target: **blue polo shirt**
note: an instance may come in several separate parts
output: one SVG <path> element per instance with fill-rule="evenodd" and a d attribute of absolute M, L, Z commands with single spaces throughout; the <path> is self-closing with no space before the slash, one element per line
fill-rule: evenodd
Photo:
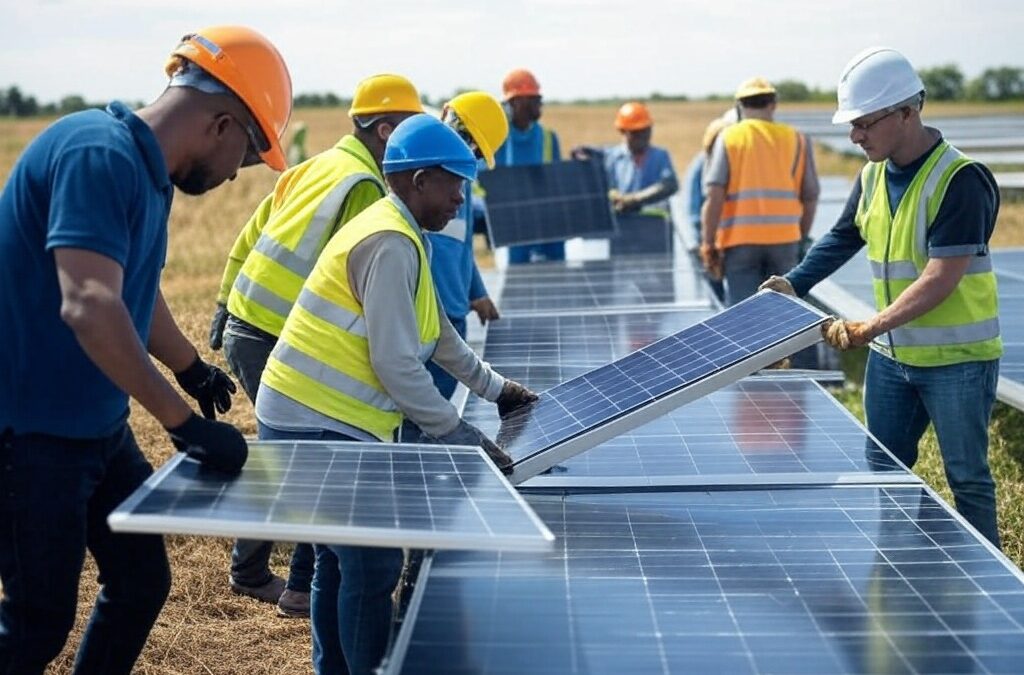
<path fill-rule="evenodd" d="M 116 261 L 124 270 L 122 297 L 139 338 L 146 345 L 167 244 L 167 222 L 173 191 L 163 154 L 151 129 L 124 105 L 114 102 L 105 110 L 81 111 L 58 120 L 31 142 L 15 165 L 0 198 L 0 431 L 11 426 L 17 434 L 42 433 L 71 438 L 99 438 L 113 433 L 128 416 L 128 398 L 92 363 L 60 316 L 61 298 L 53 252 L 57 248 L 87 249 Z"/>
<path fill-rule="evenodd" d="M 434 284 L 446 315 L 453 320 L 464 320 L 470 311 L 470 301 L 486 296 L 487 292 L 475 262 L 473 251 L 472 206 L 471 188 L 467 182 L 464 195 L 465 201 L 457 215 L 441 231 L 426 233 L 431 243 L 431 268 Z"/>
<path fill-rule="evenodd" d="M 668 152 L 661 147 L 649 146 L 642 156 L 635 160 L 626 144 L 622 143 L 607 149 L 604 153 L 604 165 L 611 187 L 623 193 L 633 193 L 665 180 L 675 179 L 676 175 Z"/>

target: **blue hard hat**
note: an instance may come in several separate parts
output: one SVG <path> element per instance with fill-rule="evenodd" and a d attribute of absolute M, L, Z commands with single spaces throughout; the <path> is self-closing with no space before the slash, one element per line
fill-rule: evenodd
<path fill-rule="evenodd" d="M 438 166 L 466 180 L 475 180 L 477 175 L 477 161 L 471 149 L 456 132 L 436 118 L 426 114 L 416 114 L 402 121 L 388 138 L 383 159 L 383 171 L 384 175 L 422 168 Z"/>

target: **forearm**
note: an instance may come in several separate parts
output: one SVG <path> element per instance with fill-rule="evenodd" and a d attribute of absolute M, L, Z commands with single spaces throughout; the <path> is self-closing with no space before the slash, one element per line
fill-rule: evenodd
<path fill-rule="evenodd" d="M 725 199 L 724 188 L 716 185 L 709 187 L 708 195 L 702 208 L 701 216 L 702 226 L 702 240 L 705 244 L 714 245 Z"/>
<path fill-rule="evenodd" d="M 784 276 L 791 283 L 797 295 L 803 297 L 817 284 L 832 274 L 852 258 L 863 247 L 864 243 L 855 227 L 837 227 L 831 230 L 818 241 L 799 265 Z"/>
<path fill-rule="evenodd" d="M 817 206 L 818 199 L 809 199 L 802 202 L 803 209 L 800 220 L 800 233 L 802 238 L 808 237 L 814 222 Z"/>
<path fill-rule="evenodd" d="M 488 294 L 487 290 L 475 261 L 474 259 L 472 270 L 472 274 L 469 292 L 469 298 L 471 302 L 487 296 Z"/>
<path fill-rule="evenodd" d="M 187 368 L 194 361 L 198 354 L 196 349 L 186 336 L 182 333 L 168 307 L 161 291 L 158 291 L 151 326 L 149 341 L 147 346 L 149 354 L 165 365 L 173 372 L 178 373 Z"/>
<path fill-rule="evenodd" d="M 915 281 L 886 308 L 869 321 L 873 334 L 877 335 L 895 329 L 920 317 L 935 308 L 953 292 L 967 268 L 969 257 L 936 259 L 930 260 L 919 278 Z"/>
<path fill-rule="evenodd" d="M 92 361 L 116 386 L 136 400 L 165 427 L 172 428 L 182 424 L 192 412 L 189 406 L 155 367 L 147 355 L 136 333 L 127 310 L 121 299 L 104 289 L 85 284 L 78 293 L 64 299 L 61 311 L 62 318 L 72 330 L 82 348 Z"/>
<path fill-rule="evenodd" d="M 466 343 L 453 328 L 447 318 L 442 314 L 442 328 L 440 338 L 432 360 L 469 388 L 474 393 L 490 401 L 496 400 L 504 384 L 504 378 L 493 371 Z"/>
<path fill-rule="evenodd" d="M 678 191 L 678 182 L 674 176 L 653 184 L 644 189 L 632 194 L 633 198 L 640 207 L 667 199 Z"/>

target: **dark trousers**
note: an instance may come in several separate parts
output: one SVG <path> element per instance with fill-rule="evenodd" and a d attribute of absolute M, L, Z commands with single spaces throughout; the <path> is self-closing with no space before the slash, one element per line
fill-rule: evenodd
<path fill-rule="evenodd" d="M 262 374 L 276 341 L 275 337 L 248 324 L 230 315 L 222 338 L 225 357 L 232 372 L 238 379 L 250 400 L 254 403 Z M 231 576 L 236 583 L 252 587 L 260 586 L 270 581 L 273 577 L 269 564 L 274 542 L 238 539 L 232 551 Z M 287 584 L 289 590 L 308 593 L 310 589 L 314 565 L 314 553 L 311 544 L 296 544 L 292 556 Z"/>
<path fill-rule="evenodd" d="M 126 423 L 113 436 L 92 440 L 75 440 L 44 435 L 0 436 L 0 574 L 4 595 L 0 605 L 0 673 L 41 673 L 63 648 L 76 616 L 78 586 L 86 549 L 94 556 L 99 572 L 100 591 L 75 660 L 74 673 L 130 673 L 170 590 L 170 572 L 162 536 L 113 534 L 106 523 L 107 515 L 153 473 Z"/>
<path fill-rule="evenodd" d="M 784 275 L 797 265 L 799 244 L 793 243 L 770 245 L 740 245 L 725 249 L 723 263 L 727 306 L 731 306 L 755 294 L 760 284 L 772 275 Z"/>

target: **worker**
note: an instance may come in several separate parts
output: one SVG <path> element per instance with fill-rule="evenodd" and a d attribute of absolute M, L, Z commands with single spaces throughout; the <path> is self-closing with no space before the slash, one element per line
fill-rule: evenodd
<path fill-rule="evenodd" d="M 262 162 L 279 171 L 286 166 L 280 140 L 291 113 L 291 81 L 283 59 L 267 38 L 247 28 L 221 25 L 184 36 L 165 65 L 170 84 L 154 102 L 134 112 L 121 102 L 67 116 L 48 127 L 24 150 L 0 196 L 0 576 L 0 673 L 41 673 L 60 652 L 75 621 L 80 576 L 87 548 L 98 566 L 100 589 L 73 666 L 76 673 L 129 673 L 168 594 L 171 576 L 162 537 L 155 535 L 113 534 L 106 517 L 153 473 L 127 422 L 131 396 L 167 429 L 175 446 L 215 469 L 236 473 L 248 453 L 243 435 L 231 425 L 197 416 L 150 360 L 162 362 L 209 418 L 230 408 L 234 385 L 224 372 L 204 362 L 179 329 L 158 287 L 166 253 L 168 216 L 175 187 L 187 194 L 200 195 L 235 177 L 241 167 Z"/>
<path fill-rule="evenodd" d="M 440 232 L 426 232 L 432 251 L 430 263 L 434 284 L 446 315 L 458 334 L 465 340 L 467 328 L 466 319 L 472 309 L 482 325 L 500 318 L 497 307 L 489 296 L 476 264 L 473 251 L 472 210 L 471 186 L 467 181 L 464 201 L 458 213 Z M 508 134 L 508 122 L 500 103 L 492 96 L 484 92 L 474 91 L 458 95 L 446 104 L 442 112 L 442 120 L 458 133 L 474 152 L 475 156 L 489 168 L 495 166 L 495 152 L 504 142 Z M 452 375 L 431 361 L 427 366 L 440 393 L 450 399 L 458 384 Z"/>
<path fill-rule="evenodd" d="M 771 277 L 763 286 L 803 296 L 867 245 L 878 313 L 863 322 L 836 320 L 827 327 L 826 340 L 840 351 L 870 344 L 865 380 L 864 407 L 869 431 L 910 468 L 918 458 L 918 443 L 929 423 L 933 424 L 958 511 L 985 537 L 998 546 L 994 482 L 987 462 L 988 424 L 994 401 L 1002 346 L 999 329 L 997 289 L 988 247 L 998 214 L 999 194 L 991 172 L 946 142 L 938 130 L 922 124 L 924 85 L 909 61 L 894 49 L 870 48 L 855 56 L 844 69 L 838 85 L 838 108 L 832 122 L 850 125 L 850 140 L 861 147 L 868 159 L 835 226 L 811 250 L 804 261 L 784 277 Z"/>
<path fill-rule="evenodd" d="M 380 168 L 387 138 L 400 121 L 423 110 L 418 91 L 404 76 L 382 73 L 363 80 L 357 85 L 348 114 L 354 127 L 331 148 L 282 174 L 273 191 L 265 197 L 240 233 L 230 253 L 223 276 L 211 333 L 211 347 L 216 349 L 223 343 L 226 360 L 251 401 L 255 402 L 261 374 L 302 285 L 327 241 L 345 224 L 386 193 Z M 312 546 L 300 543 L 294 548 L 287 582 L 269 568 L 273 541 L 238 540 L 233 549 L 229 583 L 233 592 L 277 605 L 278 614 L 287 617 L 309 616 L 309 594 L 314 562 Z"/>
<path fill-rule="evenodd" d="M 715 142 L 704 172 L 706 200 L 702 212 L 701 256 L 711 277 L 725 279 L 726 305 L 732 305 L 754 294 L 761 282 L 771 275 L 783 274 L 797 264 L 800 243 L 812 226 L 820 189 L 814 163 L 813 149 L 806 137 L 787 125 L 773 121 L 777 100 L 776 89 L 764 78 L 756 77 L 741 83 L 735 95 L 740 121 L 722 130 Z"/>
<path fill-rule="evenodd" d="M 440 232 L 464 204 L 465 181 L 476 178 L 477 164 L 472 152 L 456 132 L 432 116 L 417 115 L 400 123 L 388 140 L 382 165 L 390 193 L 349 222 L 328 242 L 290 313 L 262 377 L 255 407 L 260 439 L 393 441 L 406 415 L 434 442 L 481 446 L 502 470 L 510 469 L 511 459 L 476 428 L 461 419 L 454 406 L 437 391 L 424 364 L 431 358 L 479 396 L 497 403 L 503 415 L 536 399 L 528 389 L 493 372 L 459 337 L 440 307 L 428 263 L 429 246 L 423 232 Z M 402 550 L 318 545 L 312 602 L 313 660 L 317 673 L 351 672 L 367 673 L 378 664 L 387 643 L 393 591 L 402 565 Z"/>
<path fill-rule="evenodd" d="M 495 161 L 498 166 L 524 166 L 550 163 L 561 159 L 559 139 L 554 131 L 543 126 L 539 122 L 542 112 L 542 97 L 539 83 L 530 71 L 523 69 L 514 69 L 505 76 L 502 86 L 506 112 L 510 125 L 508 138 L 497 151 Z M 509 246 L 508 263 L 515 264 L 542 261 L 559 261 L 565 259 L 565 245 L 563 240 L 536 244 Z"/>

